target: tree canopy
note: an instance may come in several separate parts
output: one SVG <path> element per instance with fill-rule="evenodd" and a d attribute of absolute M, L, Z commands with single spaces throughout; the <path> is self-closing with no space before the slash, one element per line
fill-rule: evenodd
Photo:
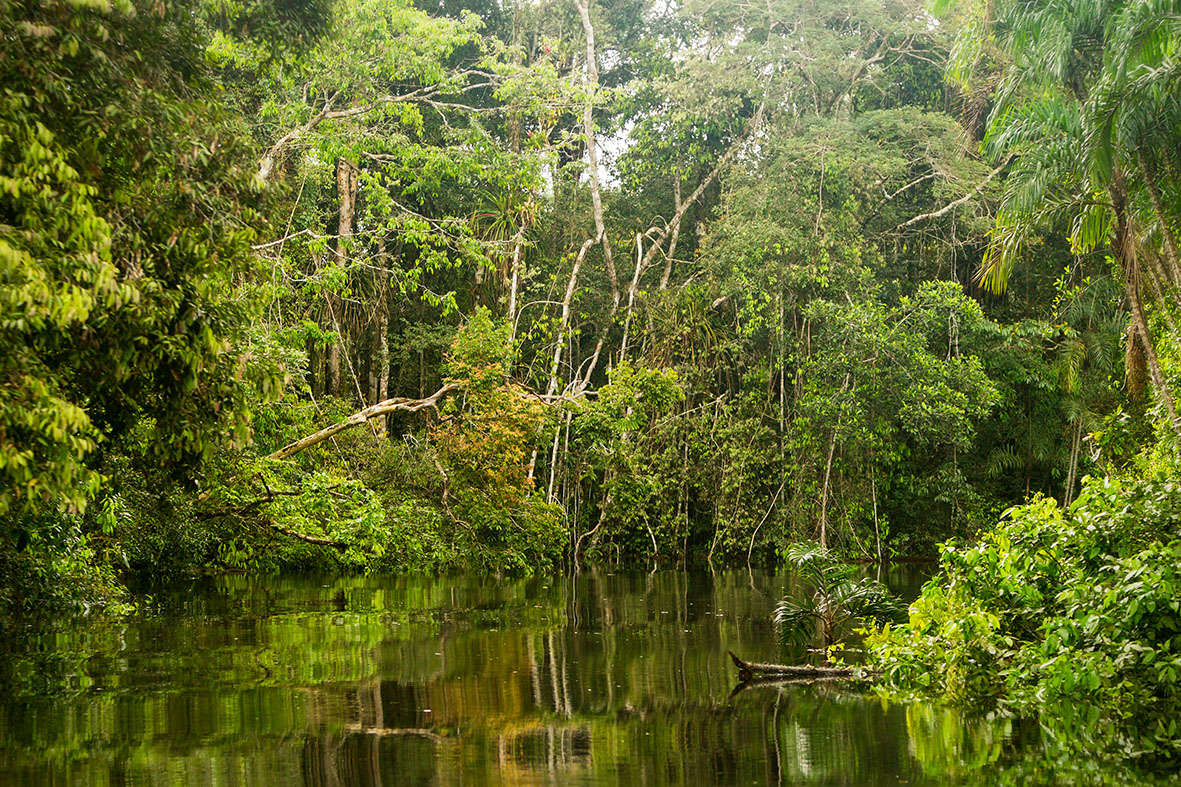
<path fill-rule="evenodd" d="M 1176 18 L 1145 0 L 1069 7 L 1046 3 L 694 3 L 415 4 L 402 0 L 339 3 L 55 2 L 4 2 L 0 100 L 0 277 L 0 509 L 20 561 L 30 539 L 52 555 L 67 531 L 131 570 L 166 573 L 211 566 L 472 566 L 529 570 L 559 562 L 769 558 L 797 540 L 864 557 L 930 552 L 945 538 L 970 535 L 1034 492 L 1071 502 L 1084 476 L 1123 469 L 1173 416 L 1178 200 Z"/>

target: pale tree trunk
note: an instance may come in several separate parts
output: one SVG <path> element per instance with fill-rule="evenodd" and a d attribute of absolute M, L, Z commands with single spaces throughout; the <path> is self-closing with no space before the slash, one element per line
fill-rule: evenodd
<path fill-rule="evenodd" d="M 618 308 L 620 301 L 620 292 L 609 239 L 604 224 L 599 176 L 597 145 L 594 126 L 593 112 L 596 95 L 599 87 L 599 78 L 595 45 L 595 35 L 589 12 L 589 1 L 573 0 L 580 14 L 585 36 L 586 60 L 586 85 L 587 97 L 583 112 L 583 124 L 588 156 L 588 171 L 596 233 L 596 242 L 602 242 L 604 258 L 612 293 L 612 314 Z"/>
<path fill-rule="evenodd" d="M 337 237 L 336 255 L 342 265 L 347 262 L 349 252 L 348 247 L 353 231 L 357 185 L 358 180 L 356 168 L 343 158 L 338 161 L 337 168 L 337 184 L 339 207 L 338 238 Z"/>
<path fill-rule="evenodd" d="M 573 413 L 567 410 L 564 421 L 564 428 L 560 428 L 556 430 L 551 453 L 549 473 L 549 478 L 546 497 L 547 503 L 551 503 L 555 502 L 554 490 L 555 490 L 556 470 L 558 464 L 559 448 L 559 440 L 564 432 L 568 443 L 570 423 L 571 423 Z"/>
<path fill-rule="evenodd" d="M 603 214 L 599 174 L 597 145 L 593 115 L 594 104 L 599 85 L 594 29 L 589 12 L 589 0 L 573 0 L 580 16 L 585 36 L 586 62 L 586 100 L 583 111 L 583 129 L 586 140 L 589 179 L 596 236 L 592 241 L 602 244 L 605 264 L 611 289 L 612 303 L 609 314 L 601 330 L 581 386 L 585 389 L 596 369 L 608 332 L 616 317 L 621 300 L 610 240 L 606 232 Z"/>
<path fill-rule="evenodd" d="M 671 274 L 680 232 L 680 221 L 676 221 L 672 228 L 670 237 L 669 246 L 666 256 L 665 265 L 659 286 L 659 292 L 667 289 Z M 674 214 L 679 215 L 681 211 L 681 186 L 679 172 L 673 176 L 674 200 Z"/>
<path fill-rule="evenodd" d="M 643 237 L 640 233 L 636 233 L 636 266 L 632 281 L 629 287 L 625 315 L 625 319 L 619 356 L 620 360 L 626 359 L 630 326 L 632 322 L 634 305 L 638 293 L 640 280 L 644 267 L 645 260 L 642 247 Z M 656 244 L 652 244 L 654 249 Z"/>
<path fill-rule="evenodd" d="M 512 28 L 511 37 L 513 66 L 519 66 L 523 65 L 524 48 L 523 43 L 523 31 L 521 7 L 522 0 L 513 0 L 512 7 Z M 522 117 L 519 111 L 511 111 L 508 117 L 509 141 L 510 152 L 516 154 L 520 153 L 522 140 Z"/>
<path fill-rule="evenodd" d="M 576 257 L 570 273 L 561 306 L 561 314 L 558 333 L 555 344 L 546 391 L 546 396 L 552 396 L 556 390 L 563 351 L 570 327 L 572 301 L 576 290 L 581 267 L 589 250 L 594 243 L 594 239 L 587 239 L 583 244 Z"/>
<path fill-rule="evenodd" d="M 515 341 L 518 292 L 523 260 L 523 251 L 525 227 L 523 223 L 513 240 L 513 253 L 511 269 L 511 277 L 508 308 L 507 315 L 510 327 L 509 345 L 510 349 Z"/>
<path fill-rule="evenodd" d="M 546 391 L 546 397 L 553 396 L 557 388 L 563 351 L 570 326 L 572 302 L 577 286 L 580 269 L 590 248 L 595 243 L 594 239 L 586 239 L 576 257 L 569 276 L 561 307 L 562 307 L 558 333 L 556 338 Z M 538 450 L 534 447 L 528 469 L 528 479 L 532 481 L 535 473 Z"/>
<path fill-rule="evenodd" d="M 339 208 L 338 234 L 335 253 L 339 263 L 343 268 L 347 263 L 354 219 L 357 180 L 356 169 L 344 159 L 340 159 L 337 164 L 337 184 Z M 328 347 L 326 393 L 339 397 L 341 389 L 341 351 L 345 338 L 336 318 L 338 299 L 334 294 L 324 291 L 331 320 L 337 332 L 337 339 Z"/>

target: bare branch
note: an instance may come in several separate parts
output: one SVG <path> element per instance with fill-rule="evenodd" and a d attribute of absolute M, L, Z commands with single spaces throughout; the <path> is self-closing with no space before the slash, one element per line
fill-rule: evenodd
<path fill-rule="evenodd" d="M 453 383 L 444 386 L 430 396 L 420 399 L 414 399 L 397 397 L 385 400 L 354 413 L 344 420 L 323 429 L 313 434 L 297 440 L 270 454 L 267 458 L 278 460 L 286 459 L 342 432 L 366 423 L 371 419 L 397 411 L 416 412 L 428 408 L 437 408 L 439 400 L 449 393 L 459 389 L 460 385 Z"/>
<path fill-rule="evenodd" d="M 1010 154 L 982 181 L 971 191 L 963 196 L 949 203 L 942 208 L 932 212 L 918 215 L 900 225 L 895 229 L 901 229 L 923 221 L 943 217 L 960 205 L 965 203 L 980 193 L 987 184 L 1007 166 L 1015 154 Z"/>

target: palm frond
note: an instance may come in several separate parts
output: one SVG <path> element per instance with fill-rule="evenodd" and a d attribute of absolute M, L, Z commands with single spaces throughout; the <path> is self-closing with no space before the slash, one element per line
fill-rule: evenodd
<path fill-rule="evenodd" d="M 794 568 L 804 579 L 817 586 L 826 585 L 826 578 L 834 566 L 839 565 L 833 552 L 813 542 L 799 542 L 790 545 L 783 554 L 784 561 Z"/>
<path fill-rule="evenodd" d="M 790 599 L 784 597 L 776 607 L 774 614 L 774 622 L 782 642 L 793 645 L 805 645 L 812 641 L 815 635 L 818 617 L 813 610 L 809 610 Z"/>
<path fill-rule="evenodd" d="M 1011 445 L 993 450 L 988 457 L 985 470 L 987 477 L 996 478 L 1008 472 L 1013 472 L 1021 467 L 1022 461 Z"/>

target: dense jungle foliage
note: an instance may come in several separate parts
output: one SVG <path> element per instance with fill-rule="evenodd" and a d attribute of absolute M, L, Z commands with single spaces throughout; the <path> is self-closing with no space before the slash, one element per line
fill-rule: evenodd
<path fill-rule="evenodd" d="M 527 574 L 566 564 L 784 560 L 816 569 L 812 596 L 780 605 L 780 625 L 832 645 L 841 620 L 891 603 L 830 560 L 941 553 L 941 570 L 901 623 L 868 636 L 883 690 L 1026 714 L 1071 705 L 1078 717 L 1044 714 L 1041 726 L 1066 761 L 1079 746 L 1137 760 L 1176 760 L 1181 634 L 1181 492 L 1177 488 L 1181 187 L 1181 7 L 1169 0 L 856 2 L 454 2 L 417 6 L 408 0 L 0 0 L 0 570 L 4 613 L 126 607 L 128 580 L 212 570 L 464 568 Z"/>
<path fill-rule="evenodd" d="M 1147 377 L 1154 392 L 1138 439 L 1114 426 L 1132 413 L 1126 404 L 1106 417 L 1100 428 L 1079 424 L 1077 434 L 1099 457 L 1140 452 L 1084 478 L 1081 493 L 1059 502 L 1040 493 L 1006 513 L 1000 523 L 975 540 L 953 539 L 941 548 L 941 574 L 926 585 L 904 625 L 869 635 L 870 657 L 883 672 L 880 687 L 887 693 L 935 694 L 954 703 L 1036 717 L 1051 757 L 1065 764 L 1096 751 L 1152 769 L 1164 766 L 1174 774 L 1181 757 L 1179 674 L 1181 670 L 1181 495 L 1177 452 L 1178 420 L 1172 394 L 1176 363 L 1178 182 L 1179 34 L 1177 7 L 1164 4 L 1099 2 L 1066 7 L 1002 1 L 975 12 L 950 54 L 951 73 L 966 84 L 996 83 L 982 149 L 1010 163 L 980 276 L 987 287 L 1002 288 L 1012 270 L 1032 257 L 1028 242 L 1037 228 L 1057 226 L 1067 233 L 1073 253 L 1103 252 L 1108 255 L 1130 311 L 1125 367 L 1126 395 L 1133 401 Z"/>
<path fill-rule="evenodd" d="M 1174 701 L 1178 653 L 1176 451 L 1181 199 L 1181 14 L 1172 2 L 1047 3 L 778 0 L 769 3 L 513 2 L 122 0 L 0 0 L 0 574 L 7 611 L 120 605 L 126 579 L 212 570 L 467 568 L 525 573 L 591 561 L 765 561 L 806 540 L 854 559 L 942 553 L 947 576 L 924 594 L 911 625 L 882 634 L 880 654 L 895 685 L 1021 703 L 1090 691 L 1112 709 Z"/>

